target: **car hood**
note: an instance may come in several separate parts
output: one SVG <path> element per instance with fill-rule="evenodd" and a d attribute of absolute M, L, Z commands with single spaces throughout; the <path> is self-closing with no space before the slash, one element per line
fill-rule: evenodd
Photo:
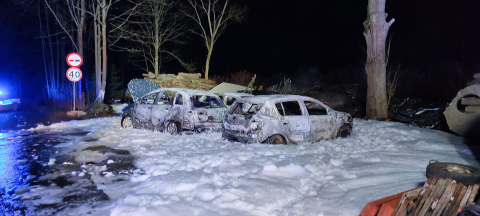
<path fill-rule="evenodd" d="M 143 79 L 134 79 L 129 82 L 127 86 L 129 90 L 134 102 L 135 102 L 144 95 L 156 89 L 160 88 L 162 87 L 158 84 L 152 81 Z"/>

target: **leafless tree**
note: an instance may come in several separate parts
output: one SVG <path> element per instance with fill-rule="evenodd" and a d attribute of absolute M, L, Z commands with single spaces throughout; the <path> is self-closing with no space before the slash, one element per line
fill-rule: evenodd
<path fill-rule="evenodd" d="M 386 68 L 387 62 L 385 46 L 388 30 L 395 20 L 396 19 L 392 19 L 388 22 L 386 22 L 387 15 L 385 12 L 385 4 L 386 0 L 368 0 L 368 11 L 367 18 L 363 23 L 365 28 L 364 32 L 364 36 L 366 40 L 367 48 L 367 59 L 365 67 L 368 82 L 366 108 L 366 119 L 375 119 L 384 120 L 388 119 L 388 115 L 386 77 Z"/>
<path fill-rule="evenodd" d="M 85 19 L 85 0 L 67 0 L 63 1 L 49 0 L 44 0 L 46 6 L 49 10 L 56 21 L 58 26 L 61 28 L 71 41 L 75 52 L 79 53 L 84 58 L 83 41 L 83 35 Z M 86 93 L 82 89 L 82 81 L 79 81 L 76 87 L 78 89 L 76 98 L 85 106 L 85 102 L 82 96 Z M 69 29 L 76 29 L 77 36 L 76 41 L 73 32 Z"/>
<path fill-rule="evenodd" d="M 107 33 L 106 29 L 107 25 L 107 17 L 109 10 L 113 3 L 119 1 L 105 0 L 91 0 L 90 5 L 91 7 L 89 12 L 93 17 L 94 28 L 95 66 L 95 79 L 96 93 L 97 101 L 103 102 L 104 100 L 106 84 L 107 76 Z"/>
<path fill-rule="evenodd" d="M 68 11 L 63 7 L 65 2 L 50 1 L 38 0 L 37 3 L 38 20 L 40 29 L 40 36 L 42 44 L 42 51 L 44 63 L 45 78 L 46 96 L 47 100 L 57 106 L 66 106 L 71 99 L 72 91 L 71 82 L 66 81 L 63 75 L 66 70 L 65 55 L 65 48 L 68 43 L 75 51 L 76 45 L 72 32 L 76 28 L 72 25 L 70 25 Z M 24 4 L 26 2 L 19 2 L 20 4 Z M 67 41 L 63 39 L 67 37 Z"/>
<path fill-rule="evenodd" d="M 178 0 L 129 0 L 126 8 L 130 8 L 123 13 L 110 19 L 113 26 L 109 37 L 113 39 L 110 45 L 120 50 L 126 51 L 141 59 L 144 65 L 136 64 L 138 67 L 147 72 L 153 69 L 156 76 L 161 72 L 162 64 L 170 60 L 178 60 L 187 70 L 191 71 L 191 65 L 185 62 L 180 58 L 175 49 L 175 45 L 183 44 L 187 41 L 185 35 L 189 29 L 187 27 L 184 14 L 179 12 L 176 7 L 179 2 Z M 129 42 L 122 45 L 118 45 L 120 40 L 125 40 Z"/>
<path fill-rule="evenodd" d="M 184 10 L 183 12 L 189 17 L 194 20 L 198 28 L 192 32 L 203 38 L 207 51 L 207 56 L 205 66 L 205 79 L 208 79 L 209 75 L 210 61 L 214 45 L 217 40 L 224 32 L 229 23 L 234 22 L 240 22 L 244 18 L 245 14 L 246 8 L 233 5 L 229 5 L 229 0 L 188 0 L 189 5 L 191 6 L 191 10 Z"/>

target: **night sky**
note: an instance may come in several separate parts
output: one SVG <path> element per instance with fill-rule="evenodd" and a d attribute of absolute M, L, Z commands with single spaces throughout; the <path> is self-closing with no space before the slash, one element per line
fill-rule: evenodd
<path fill-rule="evenodd" d="M 284 77 L 291 77 L 294 82 L 301 85 L 305 79 L 312 80 L 323 74 L 342 70 L 347 71 L 350 77 L 349 82 L 365 83 L 364 64 L 366 57 L 364 50 L 363 24 L 367 11 L 367 0 L 358 1 L 344 0 L 327 1 L 309 0 L 300 1 L 270 0 L 240 0 L 235 2 L 247 5 L 248 13 L 245 22 L 231 24 L 215 45 L 212 58 L 210 75 L 226 75 L 243 70 L 258 74 L 261 79 L 268 79 L 278 82 Z M 416 79 L 431 80 L 430 86 L 438 86 L 447 81 L 464 82 L 465 77 L 470 77 L 480 69 L 480 0 L 387 0 L 386 11 L 389 15 L 387 20 L 396 19 L 389 32 L 392 38 L 389 68 L 401 65 L 401 69 L 406 71 L 403 76 L 404 82 L 403 88 L 409 87 L 406 96 L 419 92 L 421 83 L 412 84 Z M 17 86 L 32 86 L 33 80 L 39 80 L 44 73 L 38 23 L 34 14 L 36 6 L 25 9 L 13 4 L 13 0 L 0 0 L 0 81 L 14 74 L 16 79 L 21 81 Z M 199 36 L 192 35 L 192 42 L 181 49 L 181 55 L 188 61 L 195 62 L 199 72 L 203 68 L 206 51 Z M 126 79 L 141 77 L 141 73 L 125 63 L 126 54 L 109 51 L 109 58 L 122 69 Z M 167 73 L 176 73 L 184 70 L 174 63 L 166 66 Z M 422 91 L 421 97 L 430 97 L 439 91 Z M 30 89 L 22 88 L 22 94 L 30 96 Z"/>

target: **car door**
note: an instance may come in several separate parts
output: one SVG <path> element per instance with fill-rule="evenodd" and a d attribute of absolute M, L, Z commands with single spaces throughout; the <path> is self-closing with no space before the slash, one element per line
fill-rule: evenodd
<path fill-rule="evenodd" d="M 280 119 L 282 123 L 285 134 L 289 140 L 296 142 L 303 141 L 307 138 L 309 130 L 309 126 L 308 117 L 302 110 L 298 101 L 294 100 L 290 101 L 279 102 L 275 104 L 275 105 L 280 115 Z"/>
<path fill-rule="evenodd" d="M 170 114 L 172 107 L 173 101 L 173 97 L 175 94 L 175 92 L 166 90 L 168 91 L 161 91 L 155 104 L 152 105 L 152 110 L 151 121 L 153 125 L 154 126 L 158 127 L 163 125 L 166 119 Z"/>
<path fill-rule="evenodd" d="M 148 94 L 142 97 L 138 102 L 134 110 L 135 116 L 136 121 L 143 124 L 148 124 L 151 118 L 151 112 L 152 106 L 157 98 L 158 92 Z"/>
<path fill-rule="evenodd" d="M 304 104 L 308 113 L 311 133 L 312 131 L 312 136 L 315 141 L 331 138 L 334 128 L 335 124 L 334 120 L 332 116 L 328 114 L 328 109 L 320 103 L 312 101 L 304 101 Z"/>

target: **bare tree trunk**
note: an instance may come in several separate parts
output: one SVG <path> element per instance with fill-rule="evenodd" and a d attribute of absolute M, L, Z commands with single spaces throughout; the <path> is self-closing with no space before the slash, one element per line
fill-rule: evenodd
<path fill-rule="evenodd" d="M 209 66 L 212 53 L 213 49 L 213 43 L 211 43 L 211 46 L 207 46 L 207 50 L 208 50 L 206 61 L 205 72 L 205 79 L 208 80 L 209 78 Z"/>
<path fill-rule="evenodd" d="M 107 53 L 106 25 L 107 12 L 106 11 L 107 9 L 106 0 L 102 0 L 102 41 L 103 45 L 102 47 L 103 67 L 102 76 L 103 74 L 102 81 L 102 96 L 101 100 L 103 104 L 104 101 L 104 96 L 106 88 L 107 70 Z"/>
<path fill-rule="evenodd" d="M 154 29 L 155 34 L 154 51 L 155 49 L 154 65 L 155 79 L 157 79 L 159 72 L 159 58 L 160 38 L 160 29 L 159 22 L 160 22 L 159 7 L 158 2 L 155 2 L 154 9 L 155 12 L 154 19 L 155 24 Z"/>
<path fill-rule="evenodd" d="M 48 41 L 50 54 L 48 55 L 50 56 L 49 79 L 51 79 L 51 84 L 52 89 L 57 89 L 58 87 L 58 86 L 55 80 L 54 73 L 54 66 L 53 53 L 51 36 L 50 35 L 48 13 L 47 9 L 45 8 L 46 27 Z M 58 95 L 54 95 L 54 97 L 56 96 Z"/>
<path fill-rule="evenodd" d="M 99 96 L 100 98 L 101 82 L 101 55 L 100 44 L 101 40 L 100 33 L 100 25 L 97 20 L 100 20 L 100 5 L 97 5 L 96 9 L 95 10 L 94 28 L 95 54 L 95 80 L 96 92 L 97 100 Z"/>
<path fill-rule="evenodd" d="M 84 58 L 83 41 L 83 32 L 85 16 L 85 0 L 79 0 L 81 1 L 77 1 L 77 8 L 81 8 L 79 9 L 77 15 L 78 13 L 79 21 L 77 27 L 77 36 L 78 52 L 81 57 Z M 85 90 L 84 86 L 86 82 L 81 80 L 78 83 L 78 90 L 80 103 L 83 108 L 85 107 L 85 98 L 83 97 L 85 94 Z M 87 67 L 83 67 L 84 70 Z M 88 76 L 83 76 L 86 77 Z"/>
<path fill-rule="evenodd" d="M 386 0 L 368 0 L 368 13 L 367 18 L 364 22 L 365 29 L 364 34 L 367 46 L 367 59 L 365 67 L 367 75 L 367 84 L 366 119 L 374 119 L 383 120 L 388 119 L 388 113 L 386 89 L 386 71 L 385 44 L 389 28 L 395 20 L 393 19 L 387 23 L 386 20 L 387 15 L 385 12 L 385 4 Z"/>
<path fill-rule="evenodd" d="M 48 72 L 46 58 L 45 48 L 45 44 L 44 35 L 45 37 L 44 31 L 42 25 L 41 12 L 40 1 L 38 1 L 37 7 L 38 5 L 38 10 L 40 29 L 40 33 L 42 41 L 42 48 L 44 64 L 45 75 L 46 81 L 47 99 L 51 99 L 50 87 L 50 83 L 48 77 Z"/>

